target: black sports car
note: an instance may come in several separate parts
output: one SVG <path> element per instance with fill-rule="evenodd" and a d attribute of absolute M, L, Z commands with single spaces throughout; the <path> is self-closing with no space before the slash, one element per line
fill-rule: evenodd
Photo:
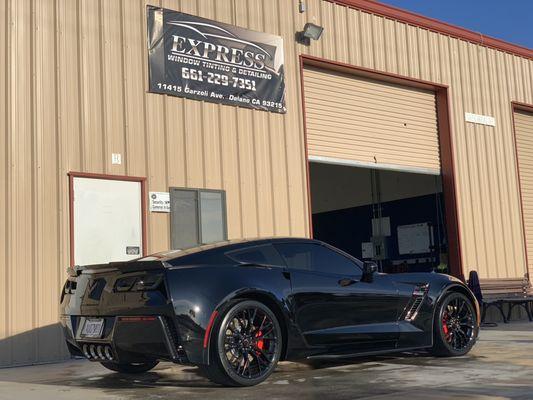
<path fill-rule="evenodd" d="M 180 251 L 161 253 L 128 262 L 71 268 L 61 297 L 62 321 L 68 347 L 73 355 L 83 356 L 112 370 L 130 373 L 149 371 L 161 360 L 197 365 L 215 382 L 225 385 L 241 386 L 256 385 L 271 374 L 279 360 L 329 359 L 426 348 L 439 357 L 465 355 L 475 343 L 479 327 L 479 308 L 474 296 L 462 282 L 450 276 L 433 273 L 411 273 L 388 275 L 377 272 L 375 263 L 364 263 L 320 241 L 305 239 L 275 238 L 224 242 Z"/>

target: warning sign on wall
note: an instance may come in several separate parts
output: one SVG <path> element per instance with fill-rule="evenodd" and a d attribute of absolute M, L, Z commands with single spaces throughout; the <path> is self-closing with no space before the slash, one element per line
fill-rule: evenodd
<path fill-rule="evenodd" d="M 149 192 L 149 208 L 150 212 L 157 212 L 170 213 L 170 196 L 168 192 Z"/>

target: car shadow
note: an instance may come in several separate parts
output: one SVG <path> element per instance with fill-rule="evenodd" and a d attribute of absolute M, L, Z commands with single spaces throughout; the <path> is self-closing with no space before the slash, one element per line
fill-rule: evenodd
<path fill-rule="evenodd" d="M 209 381 L 199 368 L 193 367 L 176 367 L 171 364 L 168 366 L 163 366 L 151 371 L 137 374 L 117 373 L 112 372 L 85 376 L 72 379 L 59 379 L 47 382 L 49 384 L 58 384 L 62 385 L 89 388 L 108 389 L 126 389 L 168 387 L 209 388 L 217 387 L 219 386 Z"/>
<path fill-rule="evenodd" d="M 199 368 L 192 366 L 184 366 L 168 363 L 162 363 L 153 370 L 145 373 L 135 374 L 118 373 L 106 370 L 102 367 L 83 372 L 79 375 L 81 365 L 75 368 L 72 375 L 55 376 L 40 382 L 44 384 L 59 385 L 74 387 L 99 389 L 104 391 L 146 389 L 171 388 L 194 388 L 207 390 L 222 387 L 210 381 Z M 410 352 L 327 360 L 309 360 L 297 362 L 281 362 L 268 381 L 275 382 L 280 379 L 286 381 L 288 374 L 300 378 L 304 377 L 307 371 L 325 371 L 329 368 L 343 369 L 347 368 L 362 372 L 379 364 L 418 365 L 416 366 L 435 365 L 435 357 L 426 352 Z M 450 365 L 472 361 L 479 357 L 471 355 L 452 359 L 439 359 L 439 366 L 443 363 Z"/>

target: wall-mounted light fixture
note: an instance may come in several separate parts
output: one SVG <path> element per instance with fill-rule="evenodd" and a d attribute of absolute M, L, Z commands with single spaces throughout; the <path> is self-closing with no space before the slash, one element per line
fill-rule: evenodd
<path fill-rule="evenodd" d="M 311 39 L 318 40 L 321 36 L 323 32 L 324 28 L 321 26 L 311 23 L 306 23 L 302 32 L 297 32 L 297 41 L 302 44 L 306 45 L 310 45 Z"/>

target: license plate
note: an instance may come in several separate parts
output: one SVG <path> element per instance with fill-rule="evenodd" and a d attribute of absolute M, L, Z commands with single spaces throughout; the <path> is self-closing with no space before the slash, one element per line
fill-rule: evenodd
<path fill-rule="evenodd" d="M 102 334 L 104 326 L 104 319 L 100 318 L 96 319 L 86 319 L 86 320 L 81 333 L 81 336 L 87 338 L 100 338 Z"/>

